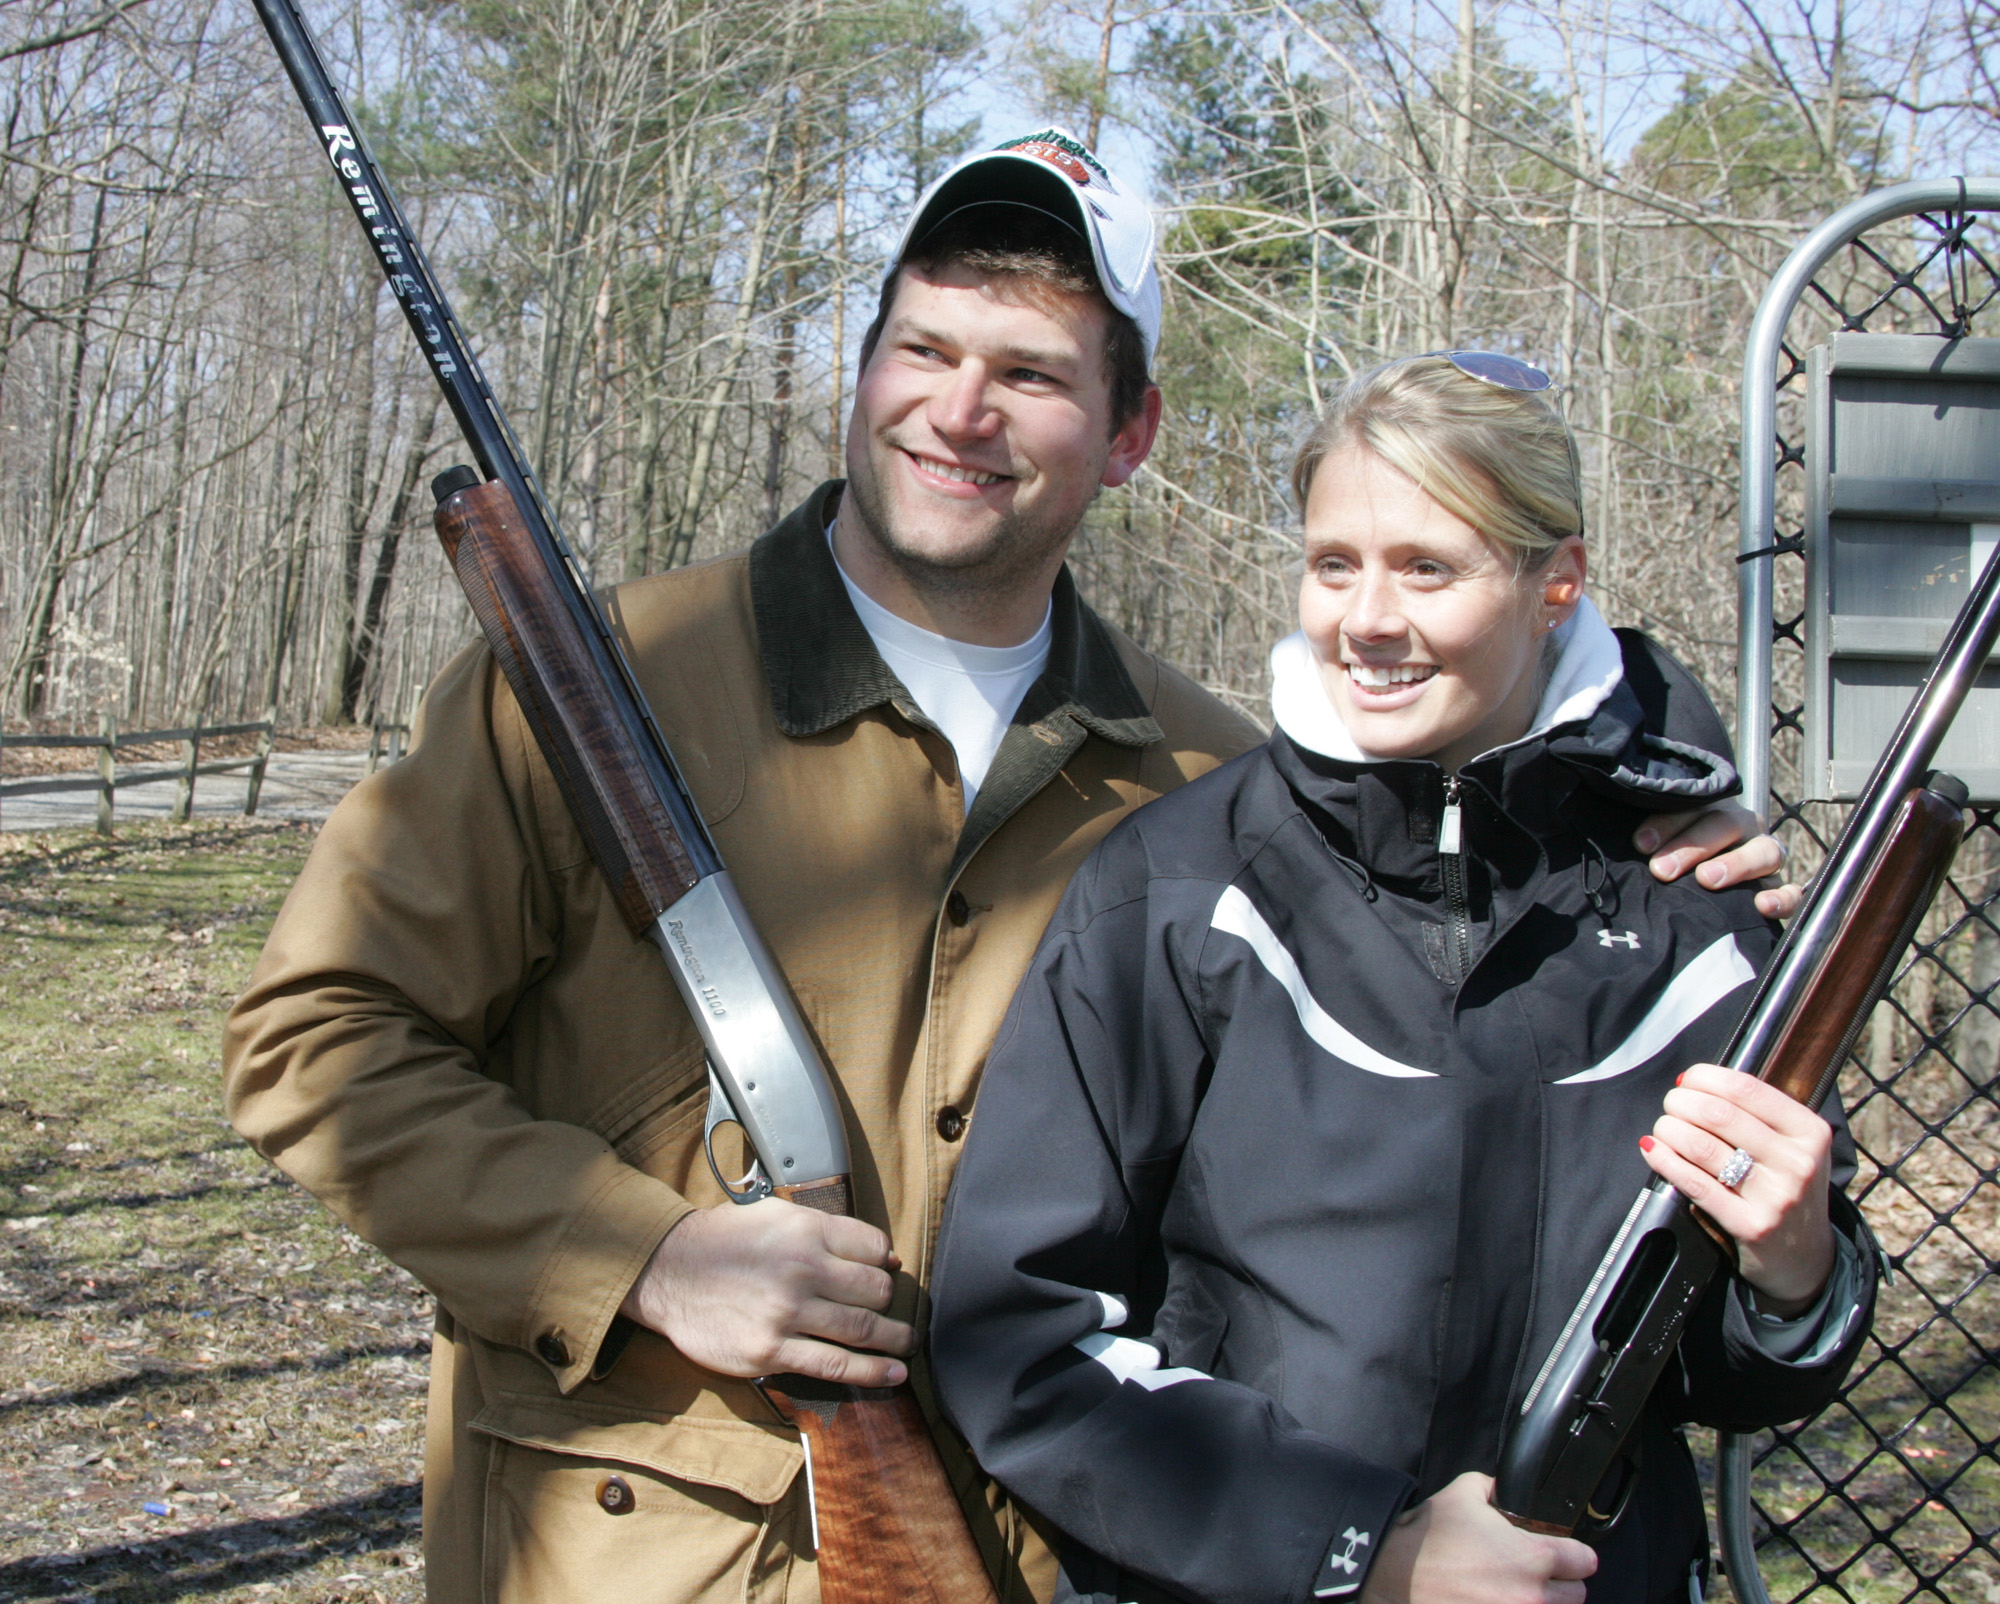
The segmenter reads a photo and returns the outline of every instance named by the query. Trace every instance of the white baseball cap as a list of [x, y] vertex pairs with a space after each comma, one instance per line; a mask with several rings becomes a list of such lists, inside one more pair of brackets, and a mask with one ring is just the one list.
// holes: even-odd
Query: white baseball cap
[[1136, 195], [1119, 184], [1086, 145], [1065, 129], [1053, 126], [963, 158], [927, 189], [915, 208], [884, 275], [892, 278], [908, 251], [955, 214], [981, 205], [1017, 205], [1049, 215], [1088, 240], [1101, 288], [1110, 304], [1133, 319], [1141, 333], [1149, 367], [1155, 354], [1161, 328], [1161, 289], [1154, 261], [1155, 227], [1150, 211]]

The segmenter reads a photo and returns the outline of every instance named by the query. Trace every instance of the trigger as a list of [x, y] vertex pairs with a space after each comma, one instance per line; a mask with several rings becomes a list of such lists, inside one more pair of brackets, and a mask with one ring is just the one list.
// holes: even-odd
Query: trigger
[[708, 1067], [709, 1097], [703, 1128], [704, 1154], [719, 1186], [733, 1202], [747, 1205], [770, 1195], [774, 1188], [753, 1154], [749, 1170], [739, 1179], [733, 1182], [724, 1175], [716, 1159], [713, 1146], [714, 1133], [721, 1125], [742, 1123], [711, 1063]]
[[706, 1066], [709, 1092], [709, 1096], [703, 1131], [705, 1144], [709, 1141], [718, 1126], [736, 1121], [736, 1115], [716, 1072], [711, 1064]]

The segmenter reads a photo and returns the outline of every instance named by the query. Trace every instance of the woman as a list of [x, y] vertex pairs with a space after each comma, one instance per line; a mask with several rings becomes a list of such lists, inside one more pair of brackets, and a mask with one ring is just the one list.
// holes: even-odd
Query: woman
[[[1647, 688], [1681, 670], [1641, 636], [1614, 636], [1589, 602], [1573, 448], [1533, 369], [1491, 353], [1398, 361], [1353, 382], [1303, 449], [1293, 478], [1306, 512], [1299, 632], [1274, 651], [1276, 729], [1268, 746], [1142, 810], [1107, 838], [1072, 885], [995, 1046], [933, 1274], [932, 1352], [943, 1401], [988, 1470], [1063, 1531], [1066, 1590], [1088, 1597], [1258, 1601], [1687, 1600], [1706, 1578], [1706, 1524], [1680, 1421], [1748, 1427], [1806, 1414], [1835, 1392], [1873, 1311], [1858, 1218], [1828, 1180], [1848, 1170], [1844, 1133], [1758, 1082], [1712, 1065], [1776, 934], [1745, 889], [1718, 893], [1656, 882], [1629, 841], [1638, 816], [1734, 791], [1726, 757], [1643, 732]], [[1741, 1272], [1706, 1298], [1631, 1443], [1639, 1479], [1624, 1517], [1593, 1545], [1516, 1531], [1487, 1502], [1501, 1437], [1649, 1169], [1692, 1195], [1738, 1243]]]

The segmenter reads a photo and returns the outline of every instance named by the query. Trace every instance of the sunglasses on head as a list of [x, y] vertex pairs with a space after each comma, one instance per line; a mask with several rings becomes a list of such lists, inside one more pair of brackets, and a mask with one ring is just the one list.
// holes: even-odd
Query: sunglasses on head
[[1459, 371], [1472, 378], [1496, 387], [1520, 392], [1541, 392], [1552, 388], [1554, 382], [1547, 372], [1524, 360], [1496, 352], [1473, 350], [1441, 350], [1425, 353], [1411, 360], [1438, 357], [1448, 361]]
[[[1404, 360], [1421, 360], [1428, 357], [1443, 358], [1468, 377], [1495, 387], [1518, 392], [1538, 393], [1553, 389], [1554, 381], [1546, 371], [1524, 360], [1500, 353], [1475, 350], [1439, 350]], [[1580, 459], [1574, 435], [1565, 419], [1564, 427], [1567, 438], [1572, 474], [1577, 486], [1577, 501], [1580, 517], [1582, 504]], [[1578, 535], [1583, 534], [1580, 521]]]

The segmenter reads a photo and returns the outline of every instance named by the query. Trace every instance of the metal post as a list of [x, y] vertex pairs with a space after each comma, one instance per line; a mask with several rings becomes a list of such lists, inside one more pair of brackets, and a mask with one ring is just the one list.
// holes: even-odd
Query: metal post
[[1790, 316], [1817, 273], [1839, 250], [1874, 227], [1914, 213], [1964, 206], [1982, 210], [2000, 210], [2000, 178], [1912, 181], [1863, 196], [1826, 219], [1792, 250], [1765, 291], [1749, 332], [1743, 366], [1739, 522], [1739, 638], [1737, 755], [1745, 803], [1762, 811], [1768, 810], [1771, 735], [1773, 558], [1769, 550], [1775, 537], [1775, 513], [1778, 365]]
[[97, 832], [107, 836], [113, 833], [115, 778], [115, 754], [117, 729], [115, 717], [107, 712], [102, 716], [101, 729], [103, 744], [99, 750], [98, 765]]
[[1718, 1437], [1716, 1499], [1724, 1567], [1738, 1604], [1773, 1604], [1758, 1569], [1753, 1534], [1749, 1485], [1752, 1466], [1750, 1436], [1724, 1433]]

